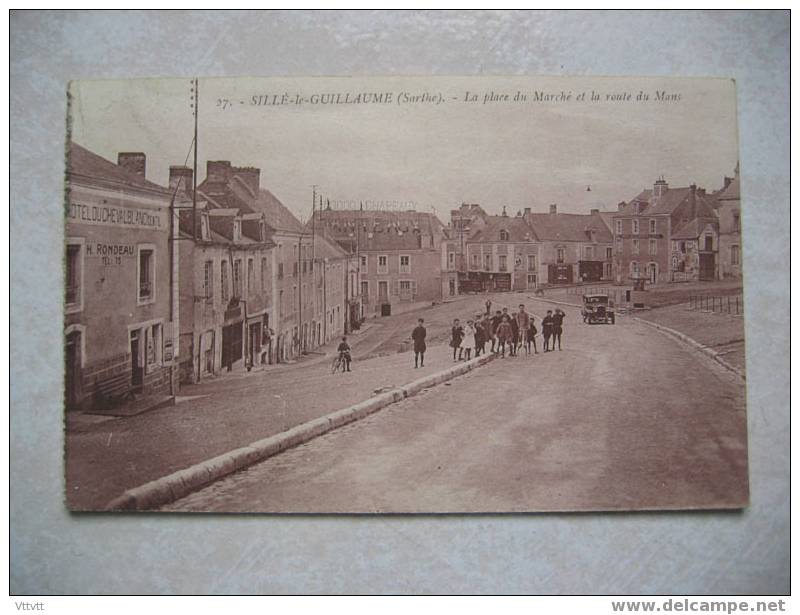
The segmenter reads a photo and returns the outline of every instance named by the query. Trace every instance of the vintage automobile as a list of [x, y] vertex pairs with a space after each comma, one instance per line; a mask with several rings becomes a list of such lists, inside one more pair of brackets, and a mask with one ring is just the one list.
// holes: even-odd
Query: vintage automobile
[[615, 324], [615, 316], [613, 303], [607, 294], [597, 294], [588, 294], [583, 296], [583, 303], [582, 314], [584, 322], [591, 324], [598, 323]]

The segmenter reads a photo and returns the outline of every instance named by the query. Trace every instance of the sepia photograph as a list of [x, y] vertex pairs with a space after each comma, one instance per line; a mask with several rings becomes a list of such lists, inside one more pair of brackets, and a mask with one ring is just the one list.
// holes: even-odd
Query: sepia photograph
[[735, 81], [721, 78], [454, 76], [83, 80], [69, 83], [65, 165], [64, 383], [65, 503], [70, 511], [337, 513], [451, 513], [740, 509], [749, 504], [740, 178]]

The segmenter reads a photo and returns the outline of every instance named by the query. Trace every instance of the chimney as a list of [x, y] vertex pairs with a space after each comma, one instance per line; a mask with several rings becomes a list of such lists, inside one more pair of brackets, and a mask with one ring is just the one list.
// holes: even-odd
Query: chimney
[[146, 157], [144, 153], [138, 152], [118, 152], [118, 165], [128, 172], [145, 179], [146, 163]]
[[600, 212], [599, 209], [595, 208], [590, 210], [590, 215], [599, 215]]
[[549, 213], [552, 214], [557, 214], [557, 205], [555, 204], [550, 204], [549, 209]]
[[234, 167], [233, 170], [245, 183], [250, 189], [254, 195], [258, 195], [260, 187], [260, 169], [253, 167]]
[[531, 209], [530, 207], [526, 207], [525, 209], [524, 207], [524, 214], [525, 216], [529, 216], [531, 213]]
[[190, 167], [182, 166], [169, 166], [169, 189], [174, 194], [191, 194], [193, 187], [193, 172]]
[[668, 184], [662, 175], [654, 184], [653, 191], [653, 196], [655, 202], [668, 190]]
[[726, 176], [724, 178], [724, 182], [723, 189], [727, 188], [731, 183], [733, 179], [733, 178]]
[[622, 201], [618, 203], [618, 211], [622, 211], [625, 208], [626, 204], [624, 201]]
[[690, 184], [690, 215], [689, 219], [692, 220], [696, 217], [696, 200], [697, 188], [696, 184]]
[[206, 180], [209, 181], [214, 181], [227, 182], [231, 176], [232, 170], [231, 165], [229, 161], [207, 161]]

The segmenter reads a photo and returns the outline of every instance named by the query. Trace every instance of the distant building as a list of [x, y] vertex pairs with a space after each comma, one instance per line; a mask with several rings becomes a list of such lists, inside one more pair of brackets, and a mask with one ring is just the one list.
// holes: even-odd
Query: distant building
[[737, 164], [733, 178], [725, 177], [723, 189], [716, 193], [719, 228], [719, 273], [721, 278], [742, 279], [741, 214], [739, 168]]
[[375, 315], [402, 303], [436, 301], [442, 298], [440, 261], [443, 226], [434, 214], [411, 211], [334, 210], [328, 208], [315, 212], [315, 227], [329, 238], [334, 240], [350, 254], [355, 254], [359, 257], [358, 266], [362, 316]]
[[602, 218], [598, 209], [594, 209], [588, 214], [558, 213], [556, 204], [549, 207], [549, 213], [532, 213], [527, 209], [524, 216], [541, 245], [540, 254], [540, 268], [538, 281], [542, 284], [555, 285], [609, 281], [613, 279], [613, 263], [612, 236], [607, 224]]
[[[644, 280], [649, 284], [690, 279], [708, 280], [717, 278], [717, 242], [712, 234], [706, 231], [705, 222], [715, 221], [715, 199], [703, 189], [692, 186], [671, 189], [665, 179], [661, 178], [655, 182], [652, 190], [646, 189], [627, 203], [620, 203], [614, 217], [614, 278], [617, 283], [625, 283], [635, 280]], [[686, 267], [695, 259], [686, 259], [687, 241], [699, 242], [696, 256], [697, 266], [687, 271]], [[693, 237], [694, 232], [699, 229], [702, 235]]]
[[540, 245], [534, 231], [524, 216], [509, 217], [503, 209], [503, 215], [484, 217], [479, 229], [471, 234], [466, 243], [467, 270], [459, 273], [459, 288], [461, 293], [490, 291], [497, 292], [536, 288], [539, 284], [539, 263]]
[[67, 409], [82, 409], [110, 403], [130, 394], [174, 394], [177, 387], [177, 248], [170, 240], [171, 222], [170, 191], [145, 179], [146, 158], [144, 153], [119, 153], [117, 165], [74, 143], [70, 143], [67, 163], [66, 266], [64, 322], [66, 368], [65, 377], [65, 401]]
[[462, 203], [458, 209], [450, 210], [450, 224], [443, 229], [442, 254], [440, 266], [442, 273], [442, 296], [454, 296], [460, 292], [466, 292], [467, 288], [459, 289], [459, 273], [464, 279], [468, 279], [468, 266], [466, 252], [466, 242], [474, 234], [485, 227], [490, 217], [480, 205], [475, 203]]

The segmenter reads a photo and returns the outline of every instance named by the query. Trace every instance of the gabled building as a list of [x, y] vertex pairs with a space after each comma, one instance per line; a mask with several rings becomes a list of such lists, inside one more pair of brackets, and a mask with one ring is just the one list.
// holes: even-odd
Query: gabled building
[[467, 289], [459, 289], [459, 272], [463, 279], [467, 279], [468, 266], [466, 252], [466, 244], [468, 239], [486, 226], [490, 217], [480, 205], [475, 203], [462, 203], [458, 209], [450, 210], [450, 222], [443, 230], [443, 239], [441, 245], [442, 296], [454, 296]]
[[192, 170], [185, 167], [170, 167], [170, 186], [176, 196], [182, 250], [180, 259], [181, 281], [181, 377], [184, 382], [197, 382], [209, 376], [234, 369], [247, 369], [269, 359], [272, 340], [270, 333], [274, 316], [273, 298], [273, 253], [275, 245], [264, 215], [254, 212], [242, 203], [209, 186], [214, 196], [205, 193], [206, 182], [198, 186], [196, 208], [191, 200]]
[[725, 177], [723, 188], [716, 194], [719, 229], [719, 274], [721, 278], [742, 279], [741, 220], [741, 211], [739, 169], [738, 164], [733, 178]]
[[526, 217], [521, 215], [513, 217], [508, 216], [504, 207], [502, 216], [485, 216], [480, 229], [472, 233], [466, 243], [467, 270], [459, 272], [459, 292], [497, 292], [537, 288], [539, 282], [539, 264], [540, 244]]
[[[673, 235], [690, 233], [705, 220], [714, 220], [714, 198], [696, 185], [671, 189], [663, 177], [655, 182], [652, 190], [646, 189], [627, 203], [621, 202], [614, 216], [614, 278], [617, 283], [626, 283], [640, 279], [650, 284], [681, 280], [687, 278], [681, 270], [681, 239], [673, 245]], [[716, 275], [716, 262], [717, 244], [712, 240], [709, 244], [704, 237], [698, 251], [698, 279], [713, 279]]]
[[524, 216], [540, 244], [540, 267], [538, 281], [543, 284], [556, 285], [597, 282], [611, 280], [613, 275], [613, 264], [612, 235], [598, 209], [593, 209], [590, 214], [558, 213], [557, 205], [551, 204], [548, 213], [532, 213], [526, 208]]
[[362, 317], [392, 312], [392, 305], [440, 300], [442, 296], [440, 258], [444, 227], [434, 214], [410, 211], [334, 210], [328, 208], [314, 213], [315, 229], [336, 242], [349, 253], [358, 256], [358, 272]]
[[171, 191], [146, 179], [146, 158], [144, 152], [119, 153], [116, 164], [73, 142], [69, 144], [66, 179], [67, 210], [65, 224], [66, 250], [64, 325], [65, 351], [65, 404], [67, 409], [84, 409], [111, 404], [127, 396], [140, 394], [173, 395], [177, 389], [177, 346], [178, 295], [177, 247], [171, 239]]

